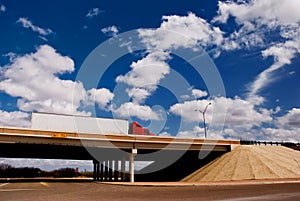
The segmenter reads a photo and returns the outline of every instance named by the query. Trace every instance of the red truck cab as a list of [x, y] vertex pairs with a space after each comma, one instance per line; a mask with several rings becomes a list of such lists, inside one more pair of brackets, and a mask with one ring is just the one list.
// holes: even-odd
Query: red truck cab
[[129, 134], [140, 135], [155, 136], [155, 134], [151, 133], [150, 133], [149, 129], [143, 127], [137, 122], [132, 122], [131, 124], [130, 122], [129, 129]]

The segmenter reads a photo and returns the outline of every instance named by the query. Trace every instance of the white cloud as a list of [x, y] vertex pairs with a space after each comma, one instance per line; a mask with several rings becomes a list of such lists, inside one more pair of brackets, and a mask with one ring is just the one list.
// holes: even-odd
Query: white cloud
[[186, 95], [181, 95], [180, 98], [182, 100], [189, 100], [191, 98], [190, 95], [184, 94]]
[[[169, 50], [182, 47], [187, 48], [198, 48], [198, 45], [205, 47], [221, 44], [223, 37], [222, 32], [217, 28], [211, 26], [208, 22], [192, 13], [190, 13], [186, 16], [178, 16], [174, 15], [170, 16], [165, 16], [162, 18], [162, 22], [159, 28], [155, 29], [140, 29], [139, 34], [141, 41], [148, 47], [146, 56], [138, 61], [131, 64], [132, 71], [131, 69], [127, 74], [118, 76], [116, 79], [117, 82], [127, 84], [129, 88], [125, 90], [134, 103], [128, 104], [127, 102], [126, 106], [134, 106], [135, 108], [144, 107], [142, 104], [156, 89], [161, 80], [165, 78], [166, 75], [170, 73], [170, 68], [167, 62], [167, 60], [171, 58]], [[196, 91], [192, 92], [194, 96], [201, 97], [205, 96], [205, 92]], [[144, 119], [146, 118], [142, 113], [140, 116]]]
[[104, 109], [108, 104], [114, 97], [114, 94], [112, 93], [107, 89], [106, 88], [96, 89], [93, 88], [93, 89], [87, 91], [89, 98], [92, 102], [98, 104], [99, 108]]
[[[180, 116], [186, 121], [191, 121], [189, 122], [196, 121], [202, 121], [202, 117], [199, 112], [195, 111], [196, 110], [198, 109], [203, 110], [204, 108], [209, 102], [208, 100], [194, 100], [190, 101], [186, 101], [182, 103], [178, 103], [176, 104], [171, 106], [169, 110], [172, 113], [178, 116]], [[200, 107], [202, 108], [199, 108]]]
[[163, 21], [158, 29], [140, 29], [139, 34], [142, 40], [149, 48], [153, 48], [167, 50], [173, 48], [175, 49], [180, 47], [189, 48], [198, 48], [198, 46], [206, 47], [212, 45], [220, 45], [223, 40], [223, 34], [219, 28], [211, 26], [208, 22], [192, 13], [189, 13], [188, 16], [179, 16], [175, 15], [167, 16], [163, 16]]
[[106, 106], [104, 105], [112, 99], [112, 95], [107, 89], [92, 89], [87, 92], [81, 82], [75, 82], [71, 80], [63, 80], [59, 78], [60, 75], [74, 71], [74, 63], [72, 59], [57, 53], [55, 49], [48, 45], [41, 45], [35, 53], [31, 53], [20, 56], [14, 56], [11, 63], [2, 68], [0, 84], [0, 90], [14, 97], [17, 97], [17, 105], [21, 110], [29, 112], [32, 111], [71, 114], [88, 114], [83, 111], [79, 111], [79, 107], [87, 100], [91, 101], [93, 100], [98, 104], [100, 108]]
[[224, 2], [219, 1], [219, 12], [218, 10], [219, 16], [215, 17], [213, 21], [218, 21], [224, 23], [229, 19], [229, 15], [235, 17], [236, 22], [244, 25], [245, 21], [250, 22], [255, 22], [260, 26], [265, 25], [269, 28], [273, 28], [280, 24], [285, 24], [296, 23], [300, 21], [300, 14], [298, 11], [300, 6], [300, 2], [297, 0], [283, 0], [285, 1], [279, 0], [252, 0], [248, 1], [244, 1], [244, 3], [230, 1]]
[[207, 96], [209, 94], [205, 91], [204, 91], [197, 89], [192, 89], [192, 95], [197, 99], [198, 98], [202, 98]]
[[159, 132], [158, 136], [165, 137], [171, 137], [171, 134], [165, 131], [160, 133]]
[[212, 121], [218, 124], [222, 124], [223, 123], [222, 119], [224, 114], [220, 114], [219, 111], [223, 111], [223, 108], [226, 108], [226, 114], [225, 125], [238, 128], [242, 127], [246, 129], [250, 129], [254, 126], [260, 126], [264, 122], [268, 122], [272, 121], [271, 115], [271, 111], [261, 108], [257, 109], [254, 104], [241, 99], [238, 97], [233, 98], [217, 97], [211, 100], [200, 100], [186, 101], [182, 103], [178, 103], [170, 107], [170, 112], [174, 114], [182, 117], [185, 121], [190, 122], [196, 122], [198, 121], [203, 122], [203, 118], [201, 113], [195, 110], [203, 111], [206, 106], [209, 102], [213, 103], [208, 108], [205, 116], [208, 124]]
[[294, 128], [300, 129], [300, 109], [298, 108], [292, 108], [287, 114], [283, 116], [278, 118], [277, 120], [277, 124], [281, 127], [283, 127], [289, 129], [296, 129]]
[[164, 78], [170, 71], [169, 65], [164, 61], [169, 58], [170, 58], [168, 53], [161, 51], [156, 51], [151, 53], [150, 53], [145, 57], [137, 62], [133, 62], [131, 65], [132, 70], [127, 73], [128, 74], [118, 76], [116, 79], [117, 82], [121, 82], [125, 83], [130, 86], [138, 88], [143, 88], [147, 90], [152, 91], [156, 89], [156, 85], [160, 82], [160, 80]]
[[288, 74], [291, 76], [297, 73], [294, 71], [290, 71]]
[[91, 8], [93, 9], [89, 9], [88, 13], [86, 15], [87, 18], [92, 18], [98, 16], [102, 11], [98, 8]]
[[257, 0], [255, 1], [252, 0], [248, 1], [236, 1], [238, 2], [231, 1], [223, 2], [219, 1], [219, 6], [218, 15], [211, 22], [217, 22], [226, 23], [231, 15], [234, 18], [236, 22], [240, 27], [239, 29], [234, 31], [225, 41], [223, 49], [228, 50], [232, 50], [242, 48], [243, 46], [248, 48], [253, 47], [264, 47], [270, 45], [265, 41], [268, 41], [266, 34], [274, 31], [278, 34], [276, 29], [280, 28], [279, 35], [287, 39], [299, 38], [299, 30], [300, 14], [295, 10], [298, 10], [300, 6], [300, 2], [297, 0]]
[[123, 104], [118, 108], [117, 109], [113, 109], [113, 112], [117, 115], [121, 117], [128, 117], [132, 116], [137, 117], [142, 120], [159, 120], [160, 118], [160, 116], [153, 111], [152, 110], [149, 106], [136, 104], [137, 103], [128, 102]]
[[206, 91], [205, 91], [198, 89], [193, 89], [192, 87], [187, 90], [192, 93], [190, 94], [185, 94], [180, 96], [180, 99], [185, 101], [189, 100], [193, 100], [203, 98], [209, 95], [208, 94]]
[[[129, 88], [125, 89], [129, 97], [132, 98], [132, 102], [123, 104], [116, 111], [117, 114], [124, 117], [135, 116], [143, 120], [159, 119], [158, 115], [154, 112], [153, 112], [149, 106], [142, 105], [146, 99], [155, 91], [161, 79], [163, 79], [170, 71], [170, 66], [164, 61], [170, 58], [169, 53], [162, 51], [157, 50], [150, 53], [145, 57], [138, 61], [131, 64], [132, 70], [125, 74], [126, 75], [121, 75], [116, 78], [116, 82], [121, 83], [127, 84]], [[132, 112], [128, 115], [128, 110], [132, 110], [137, 112]]]
[[[269, 110], [258, 106], [247, 101], [248, 100], [243, 100], [238, 97], [232, 98], [218, 97], [211, 100], [212, 104], [208, 109], [206, 115], [206, 120], [208, 128], [208, 138], [213, 139], [232, 139], [255, 140], [287, 141], [299, 142], [300, 124], [300, 108], [294, 108], [290, 110], [284, 115], [274, 119], [272, 116], [276, 114], [280, 111], [280, 106], [273, 110]], [[173, 105], [170, 109], [170, 113], [180, 116], [187, 122], [203, 122], [202, 114], [194, 111], [196, 107], [202, 110], [208, 104], [208, 100], [195, 100]], [[186, 129], [180, 131], [176, 136], [183, 137], [193, 138], [198, 137], [203, 137], [204, 129], [196, 125], [192, 130]], [[220, 123], [218, 113], [220, 107], [226, 107], [227, 109], [226, 118], [223, 131], [215, 130], [213, 129], [218, 129], [218, 127], [209, 128], [212, 121], [216, 124]]]
[[101, 30], [102, 33], [107, 34], [110, 36], [115, 36], [119, 33], [119, 29], [115, 26], [111, 26], [103, 28]]
[[[262, 89], [274, 81], [274, 72], [283, 66], [291, 63], [291, 60], [295, 57], [296, 53], [300, 53], [299, 42], [300, 32], [299, 34], [300, 12], [296, 11], [300, 9], [300, 1], [296, 0], [252, 0], [248, 1], [233, 1], [219, 2], [219, 6], [218, 15], [211, 22], [217, 22], [226, 23], [231, 15], [240, 28], [239, 28], [232, 33], [224, 41], [223, 50], [230, 50], [239, 49], [244, 47], [248, 48], [255, 47], [268, 47], [262, 53], [263, 57], [274, 56], [274, 64], [259, 74], [249, 86], [249, 99], [253, 96], [257, 95]], [[288, 41], [282, 42], [268, 42], [270, 33], [277, 34], [277, 37], [281, 37]]]
[[298, 143], [299, 141], [299, 135], [300, 129], [292, 129], [274, 128], [264, 128], [262, 129], [264, 137], [267, 140], [282, 142], [283, 141], [295, 142]]
[[287, 41], [284, 43], [280, 43], [270, 47], [262, 52], [263, 57], [273, 56], [274, 58], [274, 63], [268, 68], [259, 74], [253, 82], [249, 87], [249, 97], [255, 96], [261, 90], [273, 81], [274, 78], [273, 73], [280, 68], [281, 68], [285, 65], [290, 64], [292, 59], [294, 58], [296, 53], [300, 53], [300, 48], [299, 41], [300, 43], [299, 39], [298, 41]]
[[6, 111], [0, 110], [0, 114], [1, 118], [0, 119], [0, 125], [3, 126], [23, 127], [29, 127], [30, 125], [30, 115], [27, 113], [19, 111], [8, 112]]
[[198, 127], [200, 126], [196, 126], [192, 129], [194, 130], [187, 130], [178, 132], [178, 135], [177, 133], [176, 137], [185, 138], [204, 138], [204, 133], [203, 128]]
[[143, 103], [145, 99], [149, 96], [150, 96], [150, 92], [145, 89], [141, 88], [134, 88], [136, 87], [130, 89], [126, 89], [126, 91], [129, 97], [131, 97], [134, 103]]
[[[200, 100], [186, 101], [182, 103], [178, 103], [170, 107], [170, 113], [181, 116], [186, 123], [198, 122], [201, 124], [203, 121], [202, 113], [195, 111], [195, 109], [203, 110], [206, 105], [210, 102], [213, 104], [208, 108], [205, 116], [208, 129], [208, 138], [213, 139], [232, 139], [255, 140], [287, 141], [298, 142], [299, 140], [300, 124], [300, 108], [293, 108], [284, 115], [274, 119], [272, 116], [277, 114], [281, 110], [279, 106], [273, 110], [269, 110], [252, 103], [247, 100], [240, 99], [239, 97], [231, 98], [217, 97], [211, 100]], [[194, 138], [197, 137], [203, 137], [204, 129], [196, 125], [192, 130], [184, 129], [178, 132], [177, 136], [182, 137]], [[217, 129], [222, 129], [222, 125], [217, 126], [222, 122], [218, 113], [222, 107], [226, 107], [226, 118], [224, 124], [224, 128], [222, 132]], [[211, 129], [210, 126], [212, 122], [215, 124]]]
[[53, 33], [53, 31], [52, 30], [48, 28], [48, 29], [41, 28], [35, 25], [33, 25], [33, 24], [29, 19], [25, 18], [19, 18], [17, 21], [17, 23], [21, 23], [24, 28], [29, 28], [33, 31], [38, 33], [43, 36], [46, 36]]
[[[264, 136], [266, 140], [279, 141], [284, 141], [299, 142], [300, 138], [299, 140], [300, 134], [299, 136], [300, 130], [300, 108], [292, 108], [292, 109], [288, 111], [285, 115], [278, 117], [275, 120], [275, 127], [263, 128], [262, 129], [262, 136]], [[275, 114], [276, 112], [278, 110], [275, 110]]]
[[5, 12], [6, 11], [6, 7], [2, 4], [0, 6], [0, 10], [1, 12]]

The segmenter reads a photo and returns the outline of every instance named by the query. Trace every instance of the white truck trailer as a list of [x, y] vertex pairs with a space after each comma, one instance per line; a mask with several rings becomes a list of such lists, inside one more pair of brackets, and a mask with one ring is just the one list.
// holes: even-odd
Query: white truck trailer
[[128, 120], [122, 119], [100, 118], [84, 116], [67, 115], [46, 113], [32, 113], [31, 122], [31, 128], [34, 129], [61, 132], [83, 133], [90, 134], [109, 134], [128, 135]]

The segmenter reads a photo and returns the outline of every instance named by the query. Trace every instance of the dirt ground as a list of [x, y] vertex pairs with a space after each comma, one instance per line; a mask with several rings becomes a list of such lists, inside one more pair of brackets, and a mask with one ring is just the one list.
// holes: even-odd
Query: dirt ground
[[211, 181], [223, 181], [246, 180], [269, 179], [296, 178], [300, 178], [300, 152], [292, 149], [281, 146], [257, 146], [241, 145], [205, 166], [182, 180], [188, 182]]

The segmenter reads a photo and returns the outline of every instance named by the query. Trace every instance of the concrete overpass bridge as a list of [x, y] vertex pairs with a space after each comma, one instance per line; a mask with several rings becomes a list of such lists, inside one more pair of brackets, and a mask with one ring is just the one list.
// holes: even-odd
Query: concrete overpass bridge
[[[178, 181], [221, 155], [230, 151], [232, 146], [240, 144], [240, 141], [232, 140], [217, 140], [187, 139], [170, 137], [150, 136], [128, 135], [101, 135], [81, 133], [55, 132], [51, 131], [17, 128], [12, 128], [0, 127], [0, 157], [15, 158], [65, 159], [86, 160], [93, 160], [94, 168], [94, 180], [105, 181], [123, 181], [127, 180], [134, 181]], [[138, 171], [134, 171], [134, 161], [153, 161], [153, 163]], [[125, 174], [125, 168], [126, 160], [129, 165], [129, 174]]]

